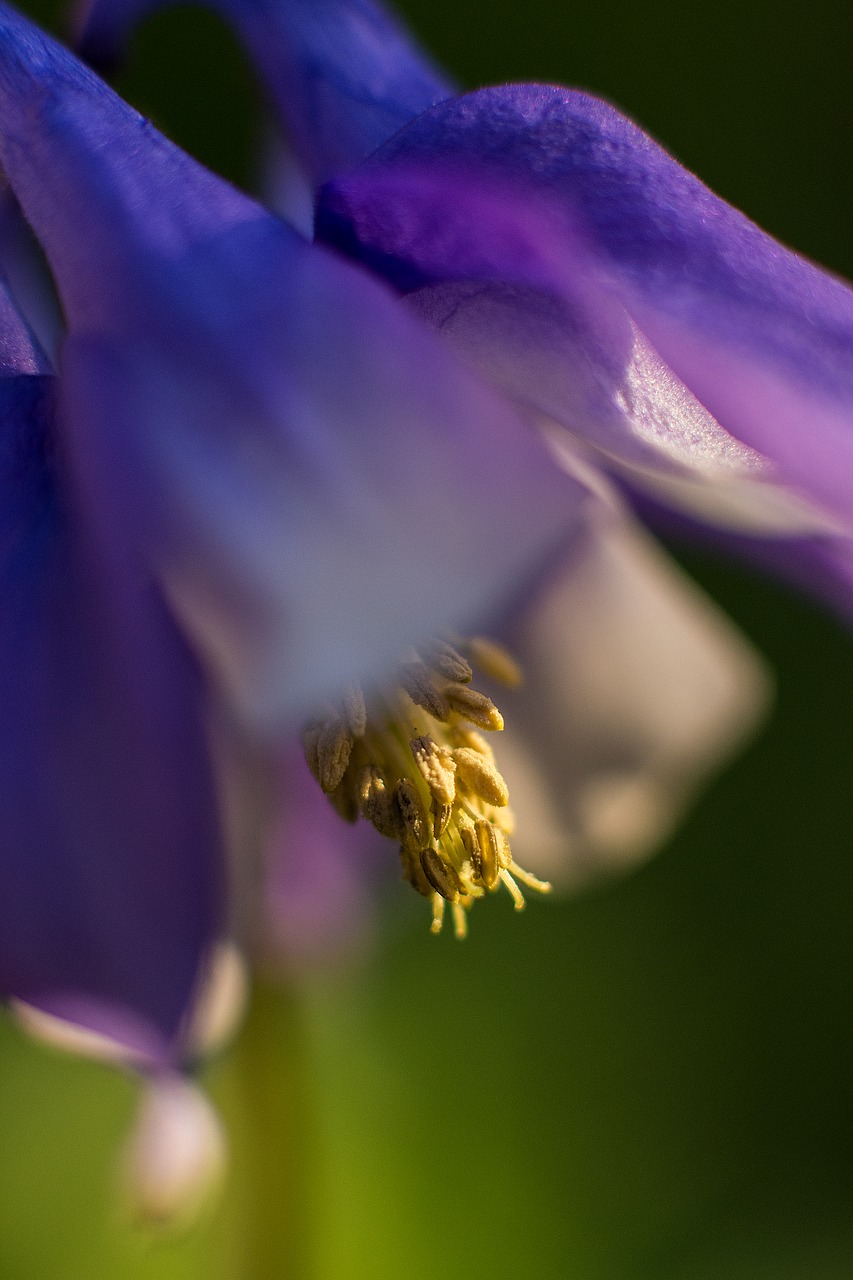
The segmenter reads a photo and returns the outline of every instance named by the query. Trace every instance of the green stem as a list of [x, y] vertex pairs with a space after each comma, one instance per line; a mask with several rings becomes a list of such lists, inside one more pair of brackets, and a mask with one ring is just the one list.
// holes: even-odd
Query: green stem
[[246, 1210], [243, 1277], [247, 1280], [311, 1280], [315, 1273], [312, 1227], [315, 1173], [311, 1090], [305, 1055], [306, 1033], [303, 1013], [296, 993], [261, 981], [256, 983], [248, 1016], [235, 1051], [235, 1066], [242, 1123], [234, 1137], [235, 1170], [245, 1190]]

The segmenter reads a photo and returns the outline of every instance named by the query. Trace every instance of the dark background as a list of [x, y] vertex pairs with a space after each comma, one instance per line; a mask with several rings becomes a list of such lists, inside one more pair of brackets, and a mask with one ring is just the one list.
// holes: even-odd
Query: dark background
[[[853, 1273], [851, 1106], [853, 655], [848, 635], [818, 609], [744, 570], [678, 546], [674, 550], [766, 654], [780, 682], [776, 710], [759, 740], [707, 793], [671, 845], [636, 875], [578, 899], [535, 906], [517, 921], [502, 904], [478, 913], [465, 947], [430, 938], [409, 901], [390, 897], [376, 953], [357, 974], [315, 976], [295, 993], [261, 993], [246, 1045], [211, 1072], [235, 1145], [234, 1173], [220, 1208], [184, 1240], [146, 1241], [122, 1229], [110, 1193], [111, 1155], [133, 1108], [132, 1082], [27, 1044], [7, 1025], [0, 1029], [0, 1276], [14, 1280], [84, 1280], [138, 1278], [378, 1280], [571, 1277], [575, 1280], [848, 1280]], [[836, 2], [684, 4], [682, 0], [564, 5], [552, 0], [408, 0], [404, 9], [430, 48], [467, 85], [526, 78], [579, 84], [617, 102], [721, 193], [778, 236], [842, 274], [853, 275], [850, 55], [852, 10]], [[190, 10], [158, 16], [139, 34], [119, 88], [166, 131], [217, 170], [250, 186], [261, 125], [251, 78], [229, 35], [211, 16]]]

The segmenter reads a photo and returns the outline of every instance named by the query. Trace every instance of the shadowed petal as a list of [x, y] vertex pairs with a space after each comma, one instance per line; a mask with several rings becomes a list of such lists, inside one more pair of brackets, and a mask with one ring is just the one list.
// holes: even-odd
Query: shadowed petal
[[641, 530], [618, 517], [592, 528], [584, 544], [576, 545], [509, 624], [506, 633], [526, 675], [523, 687], [499, 694], [508, 729], [495, 746], [519, 822], [512, 843], [518, 862], [567, 885], [621, 866], [655, 849], [671, 831], [700, 783], [753, 732], [768, 702], [769, 682], [758, 656], [707, 598], [680, 572]]
[[53, 372], [63, 327], [63, 323], [53, 283], [42, 253], [10, 189], [0, 189], [0, 279], [4, 280], [15, 303], [16, 316], [12, 322], [16, 327], [23, 323], [40, 354], [30, 372]]
[[[9, 266], [14, 267], [18, 259], [16, 236], [20, 214], [15, 217], [11, 199], [8, 191], [0, 193], [0, 387], [6, 378], [21, 383], [22, 406], [29, 402], [28, 388], [38, 385], [32, 375], [49, 375], [52, 371], [51, 363], [26, 320], [10, 288], [6, 272]], [[16, 406], [18, 391], [10, 392], [8, 385], [4, 390]], [[13, 410], [14, 415], [24, 417], [25, 411]], [[42, 385], [48, 385], [50, 380], [46, 378]]]
[[853, 467], [853, 293], [842, 283], [786, 249], [716, 196], [613, 107], [579, 92], [547, 86], [518, 85], [476, 92], [433, 107], [399, 133], [369, 163], [373, 166], [433, 163], [488, 174], [520, 198], [544, 202], [557, 218], [567, 215], [588, 241], [603, 276], [660, 357], [729, 434], [776, 463], [783, 480], [849, 523], [852, 509], [849, 476]]
[[0, 56], [0, 155], [14, 190], [46, 251], [68, 314], [71, 334], [62, 359], [67, 422], [82, 468], [111, 499], [158, 568], [174, 607], [229, 695], [253, 723], [271, 728], [357, 676], [381, 674], [405, 644], [446, 624], [463, 626], [499, 601], [560, 535], [584, 520], [585, 490], [559, 472], [534, 434], [381, 286], [326, 251], [317, 250], [171, 146], [63, 50], [9, 11], [2, 11]]
[[3, 430], [0, 447], [0, 757], [0, 988], [4, 993], [119, 1040], [145, 1059], [168, 1060], [197, 983], [199, 969], [217, 925], [221, 868], [214, 797], [207, 767], [197, 673], [150, 583], [128, 561], [118, 525], [83, 524], [67, 499], [68, 475], [53, 429], [52, 379], [24, 377], [0, 380]]
[[[454, 92], [449, 82], [416, 45], [395, 17], [373, 0], [214, 0], [211, 6], [235, 27], [260, 75], [297, 156], [309, 176], [316, 184], [355, 165], [417, 114]], [[96, 66], [108, 65], [118, 57], [134, 26], [148, 13], [167, 7], [174, 0], [91, 0], [83, 8], [78, 24], [81, 53]]]

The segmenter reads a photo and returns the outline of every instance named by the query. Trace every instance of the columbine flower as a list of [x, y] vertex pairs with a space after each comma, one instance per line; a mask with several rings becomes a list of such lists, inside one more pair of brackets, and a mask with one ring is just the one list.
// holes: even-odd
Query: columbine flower
[[[16, 14], [4, 10], [0, 51], [3, 169], [48, 258], [68, 323], [55, 379], [9, 303], [3, 342], [9, 356], [4, 563], [4, 708], [9, 718], [2, 756], [5, 852], [0, 871], [7, 922], [0, 945], [0, 980], [7, 994], [120, 1039], [153, 1060], [172, 1062], [203, 959], [229, 924], [223, 889], [222, 818], [209, 740], [234, 742], [236, 717], [258, 737], [298, 721], [350, 679], [382, 671], [407, 643], [453, 617], [475, 616], [582, 518], [585, 491], [559, 473], [511, 413], [378, 285], [301, 238], [170, 145], [75, 60]], [[530, 492], [541, 502], [541, 520], [530, 521]], [[207, 686], [184, 635], [205, 660]]]
[[[199, 1051], [191, 1014], [221, 938], [246, 935], [245, 861], [266, 829], [256, 760], [278, 758], [285, 737], [308, 721], [308, 753], [327, 790], [336, 793], [352, 760], [360, 766], [346, 797], [381, 821], [381, 786], [395, 770], [395, 825], [435, 824], [408, 848], [410, 879], [455, 904], [512, 876], [497, 817], [507, 780], [521, 821], [513, 856], [526, 866], [525, 845], [575, 868], [602, 849], [623, 857], [658, 837], [690, 786], [753, 721], [762, 697], [759, 667], [722, 621], [637, 533], [598, 462], [650, 483], [658, 496], [810, 535], [843, 526], [829, 473], [784, 471], [784, 458], [725, 429], [662, 361], [650, 298], [669, 299], [665, 262], [636, 252], [632, 275], [615, 250], [637, 245], [620, 229], [618, 172], [580, 184], [611, 209], [598, 222], [556, 171], [482, 162], [513, 150], [500, 137], [510, 101], [481, 95], [434, 105], [447, 90], [376, 9], [322, 3], [275, 10], [277, 29], [289, 42], [288, 111], [303, 157], [322, 178], [385, 142], [389, 132], [422, 111], [362, 172], [322, 197], [323, 233], [371, 267], [345, 263], [192, 162], [55, 43], [9, 9], [0, 9], [0, 163], [47, 258], [66, 323], [56, 371], [18, 313], [31, 305], [28, 288], [12, 291], [1, 314], [8, 406], [5, 454], [3, 733], [0, 985], [22, 1008], [79, 1025], [166, 1073]], [[705, 317], [723, 354], [733, 334], [747, 409], [773, 378], [799, 381], [816, 423], [842, 345], [851, 298], [841, 287], [778, 249], [757, 312], [746, 261], [741, 292], [723, 290]], [[496, 768], [464, 718], [493, 717], [436, 658], [435, 637], [479, 635], [484, 624], [511, 639], [528, 679], [503, 708], [517, 728]], [[717, 279], [710, 246], [667, 315], [689, 337], [701, 285]], [[311, 838], [323, 829], [313, 805], [327, 802], [301, 765], [275, 782], [299, 804]], [[302, 865], [303, 881], [330, 876], [329, 859], [347, 856], [340, 837]], [[400, 705], [410, 739], [404, 769], [378, 759], [401, 730]], [[687, 253], [695, 215], [667, 193], [669, 207]], [[458, 827], [458, 861], [441, 851], [442, 803]], [[448, 773], [461, 780], [475, 815], [454, 818]], [[368, 743], [366, 731], [382, 697], [399, 700]], [[749, 346], [739, 305], [769, 323]], [[418, 316], [370, 273], [377, 270], [408, 291]], [[660, 155], [642, 135], [616, 159]], [[824, 298], [837, 304], [837, 330], [820, 329]], [[554, 157], [532, 128], [524, 156]], [[405, 778], [436, 811], [417, 814]], [[812, 283], [807, 313], [790, 274]], [[253, 10], [265, 48], [268, 9]], [[718, 218], [722, 247], [740, 241]], [[459, 343], [462, 359], [424, 317]], [[235, 889], [225, 892], [225, 846]], [[482, 219], [474, 241], [464, 218]]]
[[[20, 512], [8, 543], [22, 603], [6, 611], [14, 733], [6, 734], [8, 856], [2, 870], [9, 925], [0, 944], [2, 983], [18, 1000], [112, 1037], [149, 1061], [172, 1064], [186, 1054], [186, 1017], [216, 939], [243, 920], [223, 899], [222, 829], [236, 848], [257, 823], [238, 784], [246, 739], [274, 741], [357, 679], [382, 687], [408, 645], [452, 625], [465, 632], [499, 611], [559, 553], [560, 572], [544, 575], [584, 618], [554, 651], [554, 632], [565, 624], [553, 588], [528, 615], [524, 637], [534, 701], [550, 700], [542, 714], [547, 770], [540, 777], [517, 751], [522, 790], [544, 790], [542, 846], [555, 841], [555, 826], [572, 826], [580, 847], [627, 788], [655, 801], [643, 835], [655, 834], [669, 789], [679, 793], [755, 713], [754, 666], [700, 604], [672, 605], [670, 580], [623, 529], [618, 504], [554, 461], [536, 433], [379, 284], [301, 237], [178, 151], [58, 46], [6, 10], [0, 52], [0, 156], [9, 182], [49, 261], [68, 325], [60, 354], [56, 415], [25, 418], [26, 449], [11, 454], [7, 478]], [[621, 662], [620, 648], [638, 644], [613, 627], [623, 608], [646, 614], [646, 638], [678, 696], [663, 709], [645, 667]], [[571, 760], [576, 786], [549, 788], [562, 764], [565, 729], [587, 741]], [[567, 688], [571, 663], [583, 683]], [[34, 820], [29, 796], [45, 797]]]
[[[238, 30], [258, 68], [295, 156], [316, 195], [316, 240], [332, 245], [393, 286], [415, 312], [451, 340], [472, 366], [547, 436], [555, 453], [574, 474], [591, 461], [647, 512], [673, 511], [722, 541], [805, 582], [850, 613], [853, 581], [850, 478], [853, 312], [848, 288], [783, 248], [715, 196], [614, 108], [583, 93], [542, 85], [511, 85], [460, 96], [382, 8], [368, 0], [211, 0]], [[573, 738], [585, 742], [584, 760], [549, 843], [564, 846], [567, 827], [578, 851], [642, 839], [642, 814], [660, 813], [654, 797], [663, 788], [641, 768], [591, 768], [600, 711]], [[82, 26], [82, 46], [93, 56], [112, 57], [152, 0], [90, 0]], [[566, 704], [551, 699], [563, 724]], [[661, 830], [653, 815], [644, 834]]]

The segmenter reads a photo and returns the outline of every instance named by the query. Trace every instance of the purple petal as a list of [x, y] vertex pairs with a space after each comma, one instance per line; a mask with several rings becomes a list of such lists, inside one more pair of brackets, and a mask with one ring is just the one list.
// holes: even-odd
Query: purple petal
[[567, 218], [587, 239], [606, 284], [614, 291], [658, 354], [712, 416], [734, 438], [775, 462], [783, 480], [849, 523], [853, 445], [850, 421], [853, 393], [853, 294], [845, 285], [784, 248], [716, 196], [614, 108], [585, 94], [549, 86], [517, 85], [477, 92], [436, 106], [401, 131], [369, 162], [371, 166], [440, 164], [456, 172], [487, 174], [518, 199], [544, 203], [556, 218]]
[[342, 821], [309, 772], [301, 752], [296, 747], [281, 760], [277, 801], [278, 821], [272, 826], [267, 845], [267, 873], [263, 905], [262, 940], [269, 960], [291, 972], [337, 963], [365, 945], [370, 935], [374, 906], [373, 883], [396, 864], [396, 847], [380, 838], [364, 821], [351, 828]]
[[349, 178], [329, 185], [322, 194], [317, 219], [317, 238], [325, 239], [392, 281], [419, 315], [444, 333], [486, 379], [542, 422], [563, 427], [563, 446], [576, 451], [579, 440], [599, 463], [705, 520], [774, 533], [826, 528], [827, 518], [786, 490], [771, 462], [732, 437], [669, 369], [632, 320], [621, 298], [602, 277], [600, 256], [584, 237], [535, 198], [519, 200], [514, 190], [442, 168], [370, 163]]
[[251, 723], [273, 727], [358, 676], [381, 674], [406, 644], [447, 624], [464, 625], [493, 607], [566, 530], [585, 520], [586, 491], [560, 473], [535, 435], [455, 359], [446, 346], [366, 275], [313, 247], [171, 146], [59, 47], [8, 12], [0, 29], [0, 154], [11, 184], [47, 252], [72, 328], [63, 361], [68, 426], [77, 450], [150, 556], [176, 610], [223, 686]]
[[215, 801], [208, 769], [198, 674], [152, 586], [122, 545], [120, 521], [102, 505], [83, 519], [76, 502], [78, 486], [56, 444], [51, 378], [24, 377], [1, 381], [3, 435], [0, 444], [0, 815], [0, 990], [32, 1005], [120, 1040], [143, 1058], [168, 1059], [195, 990], [201, 963], [215, 935], [220, 908], [220, 857]]
[[[354, 166], [416, 115], [454, 92], [450, 83], [414, 43], [399, 21], [375, 0], [212, 0], [211, 6], [235, 27], [264, 83], [299, 160], [315, 184]], [[119, 55], [134, 26], [148, 13], [167, 7], [171, 0], [91, 0], [84, 7], [79, 26], [81, 52], [96, 65], [110, 64]]]
[[50, 263], [70, 328], [90, 330], [126, 322], [140, 287], [167, 292], [169, 266], [194, 246], [263, 218], [261, 209], [173, 146], [71, 55], [12, 9], [0, 4], [0, 150], [5, 174]]

